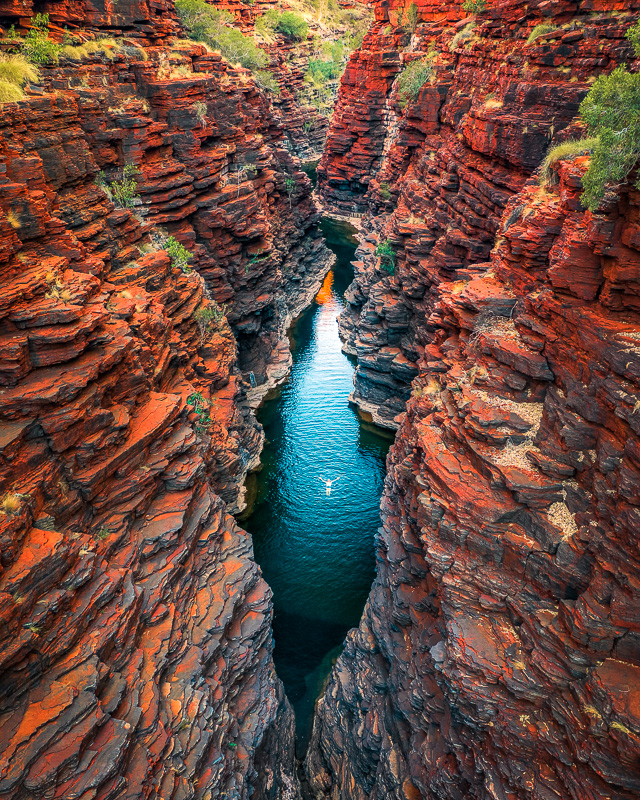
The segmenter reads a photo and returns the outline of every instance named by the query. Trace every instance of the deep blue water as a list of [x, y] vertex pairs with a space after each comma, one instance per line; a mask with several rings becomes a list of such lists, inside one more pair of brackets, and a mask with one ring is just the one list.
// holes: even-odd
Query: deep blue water
[[[379, 508], [390, 436], [362, 424], [348, 402], [353, 377], [354, 365], [341, 351], [337, 322], [344, 292], [352, 277], [351, 261], [356, 246], [348, 227], [325, 219], [322, 231], [338, 259], [311, 308], [303, 314], [291, 331], [294, 361], [291, 376], [276, 398], [265, 401], [258, 414], [268, 440], [262, 455], [263, 468], [257, 475], [257, 496], [250, 515], [241, 522], [253, 535], [255, 555], [274, 594], [275, 666], [296, 712], [299, 751], [303, 751], [309, 735], [314, 705], [349, 628], [357, 626], [374, 574], [374, 535], [380, 524]], [[322, 480], [337, 479], [328, 497]]]

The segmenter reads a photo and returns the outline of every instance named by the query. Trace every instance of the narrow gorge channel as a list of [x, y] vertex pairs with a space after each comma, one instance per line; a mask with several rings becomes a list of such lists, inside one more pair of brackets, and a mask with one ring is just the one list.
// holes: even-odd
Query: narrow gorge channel
[[639, 800], [640, 781], [640, 0], [172, 0], [0, 0], [0, 800]]
[[[321, 226], [327, 242], [337, 258], [313, 304], [296, 321], [289, 332], [294, 365], [286, 384], [264, 402], [257, 415], [267, 434], [260, 472], [251, 477], [250, 491], [254, 496], [249, 515], [240, 523], [252, 534], [256, 559], [274, 593], [274, 664], [296, 713], [297, 749], [302, 756], [311, 732], [313, 708], [349, 629], [358, 624], [375, 571], [374, 537], [380, 524], [379, 506], [391, 436], [362, 422], [347, 400], [353, 388], [354, 364], [342, 351], [336, 318], [344, 307], [343, 295], [353, 277], [352, 261], [356, 244], [351, 227], [325, 218]], [[336, 480], [328, 496], [321, 479]]]

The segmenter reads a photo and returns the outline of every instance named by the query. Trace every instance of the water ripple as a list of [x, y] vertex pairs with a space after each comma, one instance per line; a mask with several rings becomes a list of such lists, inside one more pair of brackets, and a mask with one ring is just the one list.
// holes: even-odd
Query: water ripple
[[[379, 506], [389, 439], [364, 428], [347, 400], [353, 384], [353, 366], [341, 350], [337, 322], [344, 290], [350, 281], [354, 244], [344, 227], [325, 220], [323, 230], [338, 259], [334, 271], [329, 274], [313, 306], [301, 317], [292, 333], [294, 360], [291, 376], [278, 397], [265, 403], [258, 414], [267, 436], [253, 513], [242, 523], [253, 535], [256, 558], [274, 594], [275, 665], [296, 711], [299, 743], [303, 748], [309, 732], [313, 704], [347, 630], [357, 625], [374, 575], [374, 536], [379, 524]], [[323, 480], [336, 480], [328, 497]]]

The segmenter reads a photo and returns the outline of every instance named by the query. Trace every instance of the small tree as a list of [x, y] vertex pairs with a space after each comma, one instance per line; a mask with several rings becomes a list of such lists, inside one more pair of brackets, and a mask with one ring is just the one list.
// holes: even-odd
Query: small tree
[[210, 304], [206, 306], [202, 306], [194, 312], [194, 319], [199, 326], [201, 337], [204, 343], [209, 338], [213, 331], [220, 330], [226, 318], [228, 312], [228, 308], [226, 304], [219, 305], [215, 300], [211, 300]]
[[95, 182], [107, 195], [113, 202], [123, 208], [132, 208], [139, 204], [140, 198], [137, 193], [137, 177], [139, 171], [136, 165], [129, 163], [124, 166], [121, 175], [121, 179], [116, 179], [108, 181], [103, 171], [100, 171], [96, 177]]
[[285, 11], [279, 17], [275, 29], [289, 39], [295, 41], [300, 41], [307, 38], [308, 30], [308, 25], [303, 18], [290, 11]]
[[285, 187], [289, 198], [290, 208], [292, 204], [291, 198], [296, 185], [295, 181], [290, 175], [286, 175], [284, 179]]
[[173, 236], [169, 236], [165, 243], [164, 248], [170, 257], [172, 266], [179, 269], [186, 274], [190, 274], [192, 270], [188, 262], [194, 255]]
[[619, 183], [625, 180], [640, 158], [640, 74], [629, 73], [623, 65], [607, 75], [600, 75], [580, 106], [580, 116], [587, 126], [590, 136], [598, 138], [587, 172], [583, 178], [584, 191], [582, 195], [583, 203], [592, 211], [596, 209], [604, 196], [606, 185], [610, 183]]
[[417, 27], [419, 19], [418, 10], [417, 6], [415, 2], [411, 2], [407, 9], [405, 10], [404, 15], [404, 21], [407, 28], [411, 33], [414, 33]]
[[25, 37], [22, 49], [23, 54], [30, 62], [38, 64], [58, 63], [61, 46], [48, 38], [49, 32], [49, 15], [40, 13], [31, 18], [32, 27]]

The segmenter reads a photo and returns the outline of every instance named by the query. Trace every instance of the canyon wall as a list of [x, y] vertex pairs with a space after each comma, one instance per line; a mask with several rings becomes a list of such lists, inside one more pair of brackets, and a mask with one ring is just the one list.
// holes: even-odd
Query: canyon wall
[[[631, 800], [640, 793], [640, 591], [638, 580], [640, 319], [638, 298], [640, 194], [629, 184], [607, 194], [596, 214], [584, 210], [579, 200], [589, 155], [580, 153], [552, 165], [547, 176], [532, 176], [550, 144], [583, 134], [575, 115], [595, 75], [634, 58], [624, 33], [638, 17], [639, 4], [511, 1], [464, 20], [462, 10], [437, 3], [419, 3], [422, 22], [411, 39], [396, 26], [402, 9], [379, 2], [376, 24], [349, 65], [318, 177], [324, 203], [341, 214], [367, 211], [349, 308], [341, 322], [346, 348], [360, 359], [353, 399], [379, 423], [399, 429], [391, 453], [382, 507], [383, 525], [377, 544], [377, 575], [360, 626], [351, 632], [318, 707], [306, 768], [316, 798], [387, 798]], [[394, 78], [413, 54], [428, 55], [434, 74], [414, 99], [402, 103]], [[375, 248], [383, 240], [395, 250], [395, 273], [389, 276]], [[530, 30], [543, 21], [554, 29], [527, 45]]]
[[0, 338], [0, 696], [0, 798], [296, 798], [292, 713], [272, 664], [271, 595], [253, 559], [251, 541], [229, 514], [243, 506], [242, 480], [258, 458], [263, 435], [250, 410], [262, 392], [285, 375], [290, 358], [285, 327], [316, 292], [331, 261], [317, 228], [310, 183], [287, 151], [269, 103], [245, 69], [235, 69], [203, 47], [171, 38], [179, 30], [171, 3], [15, 3], [2, 0], [1, 21], [23, 23], [36, 11], [50, 13], [54, 30], [70, 19], [83, 39], [107, 28], [126, 37], [93, 52], [82, 50], [42, 69], [24, 101], [0, 106]]

